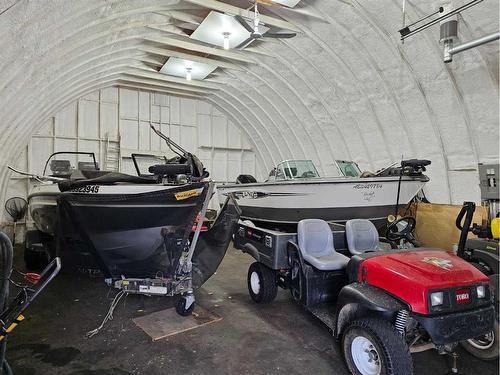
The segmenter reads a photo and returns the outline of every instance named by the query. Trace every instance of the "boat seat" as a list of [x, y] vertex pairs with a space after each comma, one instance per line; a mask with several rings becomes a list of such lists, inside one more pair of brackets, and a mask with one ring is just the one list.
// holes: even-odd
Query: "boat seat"
[[380, 241], [378, 232], [374, 224], [370, 220], [364, 219], [351, 219], [346, 222], [345, 229], [348, 248], [351, 254], [356, 255], [362, 254], [367, 252], [380, 251], [379, 241]]
[[323, 271], [333, 271], [345, 269], [349, 260], [348, 257], [335, 251], [334, 246], [332, 230], [324, 220], [318, 219], [303, 219], [298, 224], [298, 245], [303, 258], [307, 262], [317, 269]]

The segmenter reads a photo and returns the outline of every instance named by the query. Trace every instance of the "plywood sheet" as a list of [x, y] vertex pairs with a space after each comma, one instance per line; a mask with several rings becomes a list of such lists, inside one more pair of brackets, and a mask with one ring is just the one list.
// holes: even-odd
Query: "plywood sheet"
[[[416, 236], [418, 240], [422, 242], [424, 246], [440, 248], [447, 250], [452, 250], [454, 244], [458, 243], [460, 235], [460, 231], [456, 228], [455, 224], [456, 218], [461, 209], [462, 205], [429, 204], [431, 203], [418, 203], [416, 213], [416, 219], [417, 223], [416, 230]], [[473, 223], [482, 224], [488, 219], [488, 213], [485, 207], [477, 206], [473, 218]], [[470, 233], [469, 237], [474, 238], [475, 236]]]
[[196, 306], [191, 316], [187, 317], [183, 317], [176, 313], [175, 309], [168, 309], [160, 311], [141, 317], [133, 319], [134, 323], [143, 330], [155, 341], [163, 338], [194, 329], [222, 320], [222, 317], [214, 313], [199, 306]]

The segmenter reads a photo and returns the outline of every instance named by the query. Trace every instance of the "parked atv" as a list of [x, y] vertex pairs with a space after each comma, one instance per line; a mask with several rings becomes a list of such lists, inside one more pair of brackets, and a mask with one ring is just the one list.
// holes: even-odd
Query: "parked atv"
[[[413, 367], [411, 353], [434, 348], [441, 354], [452, 354], [456, 360], [455, 348], [459, 342], [486, 334], [493, 329], [495, 317], [488, 277], [459, 257], [440, 250], [421, 248], [385, 251], [380, 249], [378, 232], [370, 221], [361, 219], [351, 220], [346, 223], [345, 230], [332, 230], [324, 220], [310, 219], [299, 222], [297, 234], [275, 232], [240, 224], [234, 240], [235, 247], [251, 254], [257, 261], [251, 265], [248, 274], [248, 287], [251, 298], [258, 303], [271, 302], [276, 295], [278, 286], [290, 290], [293, 299], [302, 304], [332, 329], [335, 338], [339, 340], [348, 369], [354, 374], [413, 374]], [[405, 228], [410, 219], [403, 218], [395, 221], [390, 236], [394, 240], [406, 237], [410, 243], [413, 239]]]
[[[472, 224], [473, 215], [475, 210], [475, 203], [471, 202], [464, 202], [463, 206], [456, 220], [456, 226], [461, 232], [460, 240], [458, 246], [457, 255], [469, 262], [480, 271], [490, 278], [496, 312], [496, 316], [494, 330], [483, 335], [461, 342], [462, 346], [473, 355], [484, 360], [496, 360], [499, 356], [499, 339], [500, 335], [499, 326], [499, 298], [498, 294], [499, 276], [499, 256], [500, 244], [499, 240], [500, 234], [498, 229], [500, 218], [493, 219], [492, 225], [482, 226], [476, 224]], [[469, 232], [475, 234], [478, 238], [470, 239], [466, 239]]]

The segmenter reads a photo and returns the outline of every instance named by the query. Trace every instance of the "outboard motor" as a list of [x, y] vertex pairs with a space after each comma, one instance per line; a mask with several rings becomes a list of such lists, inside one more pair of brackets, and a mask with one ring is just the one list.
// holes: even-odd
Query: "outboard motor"
[[407, 160], [403, 160], [401, 163], [401, 167], [403, 168], [403, 174], [406, 174], [412, 176], [421, 174], [426, 171], [425, 167], [431, 164], [431, 162], [432, 161], [423, 159], [424, 160], [418, 159], [411, 159]]

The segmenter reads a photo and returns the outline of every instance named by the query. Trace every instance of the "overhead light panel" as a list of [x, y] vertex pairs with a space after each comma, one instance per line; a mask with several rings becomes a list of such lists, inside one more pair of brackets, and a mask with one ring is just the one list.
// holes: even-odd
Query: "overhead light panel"
[[270, 0], [274, 3], [286, 6], [292, 8], [296, 6], [300, 1], [301, 0]]
[[170, 57], [160, 70], [160, 73], [179, 77], [184, 78], [188, 81], [195, 80], [202, 80], [204, 79], [217, 68], [217, 66], [179, 58], [174, 57]]

